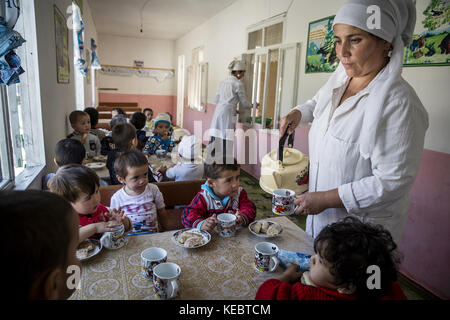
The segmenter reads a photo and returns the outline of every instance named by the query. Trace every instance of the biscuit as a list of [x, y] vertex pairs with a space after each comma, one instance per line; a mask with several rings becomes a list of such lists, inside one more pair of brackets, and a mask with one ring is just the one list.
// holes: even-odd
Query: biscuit
[[281, 230], [281, 226], [276, 224], [272, 224], [267, 230], [266, 234], [268, 235], [266, 236], [274, 236], [279, 234]]
[[257, 222], [253, 225], [252, 230], [256, 233], [260, 233], [262, 225], [260, 222]]
[[178, 242], [182, 244], [183, 244], [190, 238], [195, 237], [199, 238], [203, 238], [204, 237], [200, 234], [192, 232], [186, 231], [185, 230], [178, 238]]
[[266, 220], [262, 225], [261, 230], [259, 230], [263, 233], [266, 233], [270, 225]]
[[184, 244], [186, 248], [187, 247], [193, 247], [201, 245], [204, 243], [203, 237], [199, 238], [200, 237], [191, 237], [187, 239]]

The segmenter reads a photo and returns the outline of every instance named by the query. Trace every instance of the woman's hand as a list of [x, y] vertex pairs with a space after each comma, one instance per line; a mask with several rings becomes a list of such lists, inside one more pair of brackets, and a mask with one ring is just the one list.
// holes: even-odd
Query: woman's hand
[[202, 224], [200, 229], [203, 230], [205, 230], [209, 232], [212, 232], [217, 224], [218, 222], [216, 213], [210, 217], [206, 219], [205, 220]]
[[278, 277], [278, 281], [279, 280], [282, 282], [286, 282], [290, 283], [297, 282], [301, 279], [302, 275], [302, 273], [297, 271], [299, 266], [296, 264], [293, 264], [289, 265], [282, 275]]
[[293, 203], [299, 206], [295, 212], [296, 213], [312, 215], [318, 214], [325, 210], [329, 208], [345, 208], [340, 198], [338, 193], [338, 189], [334, 189], [327, 191], [306, 193], [301, 195], [297, 196]]
[[284, 117], [280, 120], [280, 137], [283, 136], [286, 131], [286, 129], [288, 134], [292, 134], [295, 130], [299, 124], [302, 116], [300, 111], [296, 110], [292, 110]]

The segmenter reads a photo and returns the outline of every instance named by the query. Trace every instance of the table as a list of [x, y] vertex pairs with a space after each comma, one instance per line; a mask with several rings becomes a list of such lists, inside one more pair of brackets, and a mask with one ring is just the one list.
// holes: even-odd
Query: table
[[282, 225], [283, 231], [279, 237], [268, 239], [258, 237], [254, 235], [246, 228], [237, 231], [235, 236], [231, 238], [222, 238], [213, 232], [211, 242], [204, 246], [196, 249], [188, 249], [177, 246], [171, 239], [172, 235], [175, 231], [145, 235], [126, 237], [127, 241], [125, 246], [116, 251], [104, 249], [95, 257], [82, 263], [82, 272], [81, 289], [76, 290], [70, 300], [93, 300], [97, 299], [140, 300], [144, 299], [155, 300], [152, 281], [146, 279], [141, 275], [140, 262], [140, 252], [149, 247], [162, 247], [168, 252], [168, 262], [173, 262], [181, 266], [180, 287], [180, 295], [174, 299], [179, 300], [213, 300], [217, 299], [230, 300], [253, 300], [260, 285], [266, 280], [280, 275], [283, 270], [279, 266], [274, 273], [262, 273], [253, 268], [254, 246], [259, 242], [268, 240], [274, 243], [281, 249], [313, 254], [313, 240], [301, 229], [286, 217], [274, 217], [266, 220], [274, 221]]
[[[100, 169], [93, 169], [99, 177], [100, 178], [108, 182], [110, 181], [110, 176], [108, 168], [106, 166]], [[85, 163], [97, 162], [101, 162], [106, 164], [106, 158], [105, 156], [105, 160], [99, 161], [101, 160], [96, 160], [90, 159]]]

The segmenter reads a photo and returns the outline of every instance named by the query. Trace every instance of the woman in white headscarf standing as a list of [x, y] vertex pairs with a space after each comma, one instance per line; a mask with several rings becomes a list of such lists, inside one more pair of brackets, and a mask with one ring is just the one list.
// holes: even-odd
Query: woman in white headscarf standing
[[[240, 103], [240, 108], [251, 108], [252, 104], [247, 101], [244, 85], [240, 80], [244, 77], [246, 68], [244, 61], [236, 60], [229, 65], [232, 74], [219, 84], [217, 94], [215, 99], [216, 107], [211, 123], [210, 130], [211, 141], [209, 147], [210, 152], [214, 155], [218, 155], [227, 154], [227, 159], [233, 159], [233, 149], [234, 135], [237, 119], [237, 104]], [[217, 157], [218, 162], [225, 158]]]
[[401, 76], [404, 49], [411, 41], [416, 19], [416, 10], [411, 0], [349, 0], [341, 7], [334, 20], [333, 27], [336, 45], [336, 53], [341, 63], [328, 81], [310, 101], [296, 107], [280, 121], [280, 134], [293, 132], [298, 125], [306, 125], [311, 122], [309, 134], [309, 192], [297, 197], [295, 203], [299, 205], [297, 213], [307, 214], [307, 233], [314, 238], [327, 225], [352, 215], [364, 221], [382, 225], [389, 230], [398, 245], [408, 213], [409, 201], [408, 194], [418, 171], [424, 144], [425, 133], [428, 127], [428, 115], [415, 91]]

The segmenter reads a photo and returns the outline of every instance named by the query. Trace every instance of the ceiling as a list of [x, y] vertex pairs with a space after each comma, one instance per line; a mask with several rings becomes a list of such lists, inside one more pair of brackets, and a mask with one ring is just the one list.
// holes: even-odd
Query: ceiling
[[[105, 34], [129, 37], [138, 37], [156, 39], [175, 40], [197, 27], [233, 3], [238, 0], [84, 0], [88, 2], [98, 34]], [[141, 18], [143, 22], [142, 34], [140, 31], [141, 26]]]

